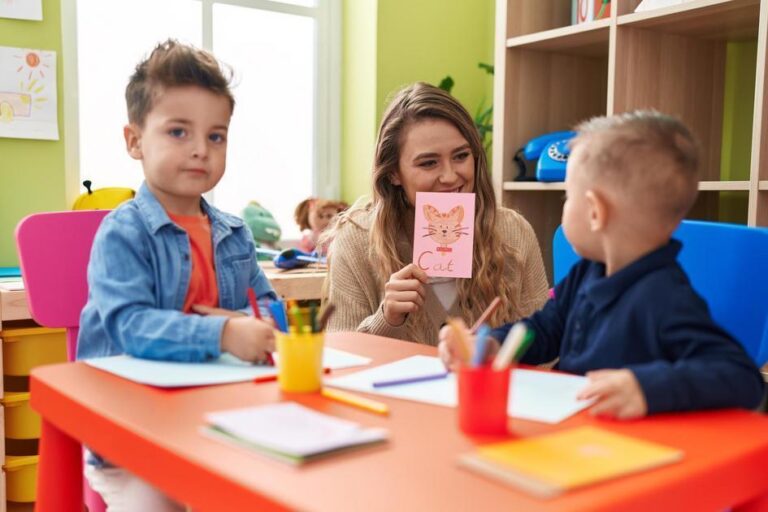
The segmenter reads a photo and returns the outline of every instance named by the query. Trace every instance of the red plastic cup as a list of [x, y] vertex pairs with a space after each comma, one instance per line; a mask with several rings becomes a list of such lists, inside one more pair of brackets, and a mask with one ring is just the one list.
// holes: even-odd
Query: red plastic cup
[[510, 369], [499, 371], [492, 370], [490, 365], [478, 367], [460, 367], [457, 374], [459, 399], [458, 404], [459, 426], [464, 433], [471, 435], [504, 435], [508, 434], [507, 423], [507, 412], [509, 388]]

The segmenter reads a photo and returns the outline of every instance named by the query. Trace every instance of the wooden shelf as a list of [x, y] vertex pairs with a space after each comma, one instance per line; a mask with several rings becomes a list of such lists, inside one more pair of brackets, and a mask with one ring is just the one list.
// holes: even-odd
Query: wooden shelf
[[503, 190], [508, 191], [565, 191], [565, 186], [564, 182], [548, 182], [548, 183], [533, 181], [525, 182], [509, 181], [503, 183]]
[[749, 181], [701, 181], [699, 184], [699, 191], [748, 191], [750, 183]]
[[506, 44], [508, 48], [518, 48], [585, 56], [607, 56], [610, 30], [610, 18], [596, 21], [563, 27], [507, 39]]
[[[594, 116], [651, 108], [680, 118], [699, 141], [701, 147], [699, 195], [688, 217], [768, 226], [768, 176], [760, 171], [768, 165], [768, 0], [690, 0], [678, 5], [637, 13], [633, 12], [641, 0], [613, 0], [611, 18], [570, 26], [571, 2], [564, 0], [497, 0], [496, 37], [495, 41], [493, 182], [500, 204], [518, 211], [528, 220], [538, 237], [547, 274], [552, 278], [552, 234], [561, 221], [565, 183], [515, 182], [516, 170], [511, 164], [517, 151], [532, 138], [556, 130], [564, 130]], [[754, 69], [740, 70], [747, 80], [755, 80], [754, 100], [751, 112], [739, 112], [744, 125], [752, 123], [751, 153], [760, 157], [751, 159], [749, 172], [738, 175], [744, 180], [721, 181], [724, 134], [734, 136], [726, 108], [726, 82], [734, 77], [727, 73], [733, 42], [757, 40], [757, 53]]]
[[720, 40], [738, 40], [757, 38], [760, 6], [760, 0], [697, 0], [673, 6], [619, 16], [616, 23], [620, 26], [630, 26], [634, 28], [642, 28], [672, 34]]
[[[552, 191], [561, 191], [565, 190], [565, 186], [564, 182], [526, 182], [508, 181], [503, 183], [503, 190], [508, 191], [541, 191], [545, 192]], [[749, 191], [750, 181], [701, 181], [699, 184], [699, 191]], [[760, 181], [761, 187], [764, 185], [768, 191], [768, 181]]]

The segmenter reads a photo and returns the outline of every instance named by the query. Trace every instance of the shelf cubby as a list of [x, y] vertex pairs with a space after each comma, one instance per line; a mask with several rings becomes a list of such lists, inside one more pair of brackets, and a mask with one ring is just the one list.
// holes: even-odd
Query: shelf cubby
[[518, 210], [533, 226], [541, 243], [544, 262], [551, 274], [551, 237], [561, 217], [563, 183], [516, 182], [515, 154], [529, 139], [548, 132], [567, 129], [592, 116], [649, 108], [680, 117], [699, 140], [701, 150], [699, 197], [688, 217], [768, 226], [768, 109], [765, 70], [767, 64], [768, 0], [691, 0], [677, 5], [634, 13], [641, 0], [612, 0], [610, 18], [571, 26], [570, 2], [555, 0], [510, 0], [497, 2], [494, 113], [493, 182], [502, 205]]

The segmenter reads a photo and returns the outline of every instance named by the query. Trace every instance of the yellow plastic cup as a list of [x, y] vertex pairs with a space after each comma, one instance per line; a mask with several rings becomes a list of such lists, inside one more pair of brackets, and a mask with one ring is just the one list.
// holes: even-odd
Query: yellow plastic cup
[[280, 389], [286, 392], [315, 392], [320, 390], [322, 381], [322, 365], [324, 338], [324, 333], [277, 333], [276, 341], [278, 356], [278, 382]]

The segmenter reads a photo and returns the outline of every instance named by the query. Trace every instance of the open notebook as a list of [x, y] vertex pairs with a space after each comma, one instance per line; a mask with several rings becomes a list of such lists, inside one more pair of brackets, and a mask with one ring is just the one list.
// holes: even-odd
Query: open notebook
[[332, 454], [385, 441], [387, 437], [387, 430], [379, 428], [364, 428], [354, 422], [337, 418], [318, 412], [294, 402], [284, 402], [273, 404], [209, 413], [205, 416], [209, 426], [205, 432], [212, 436], [259, 452], [269, 457], [293, 464], [301, 464]]
[[552, 498], [568, 490], [679, 461], [684, 454], [681, 450], [618, 434], [594, 427], [585, 426], [536, 437], [485, 445], [480, 447], [474, 452], [460, 456], [459, 464], [466, 468], [510, 485], [540, 498]]

